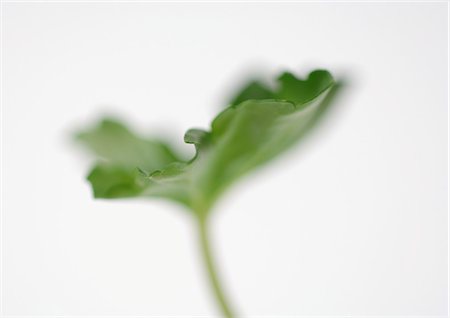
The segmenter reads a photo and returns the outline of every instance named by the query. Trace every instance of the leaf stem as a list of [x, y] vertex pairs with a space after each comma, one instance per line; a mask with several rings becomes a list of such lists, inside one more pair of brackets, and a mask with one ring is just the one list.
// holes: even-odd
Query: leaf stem
[[207, 216], [199, 216], [198, 221], [199, 241], [201, 249], [203, 260], [205, 264], [208, 275], [209, 280], [217, 302], [224, 317], [229, 318], [235, 317], [233, 314], [228, 301], [224, 294], [223, 289], [217, 274], [217, 270], [213, 259], [209, 242], [208, 231]]

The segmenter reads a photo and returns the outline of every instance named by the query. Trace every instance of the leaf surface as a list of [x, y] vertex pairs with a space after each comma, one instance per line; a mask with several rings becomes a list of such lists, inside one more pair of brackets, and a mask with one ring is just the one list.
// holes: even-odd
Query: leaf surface
[[195, 145], [196, 151], [195, 157], [188, 161], [182, 161], [170, 147], [159, 141], [138, 137], [120, 123], [109, 120], [102, 121], [98, 127], [81, 133], [78, 137], [102, 160], [93, 169], [87, 178], [91, 182], [96, 198], [114, 198], [140, 196], [159, 197], [170, 199], [186, 206], [196, 213], [203, 215], [207, 213], [226, 188], [242, 176], [272, 159], [297, 142], [312, 126], [320, 113], [325, 100], [335, 83], [331, 75], [326, 71], [319, 70], [311, 73], [306, 80], [300, 80], [290, 73], [284, 73], [278, 77], [278, 85], [276, 89], [271, 90], [259, 82], [251, 82], [236, 93], [229, 106], [225, 109], [213, 120], [209, 131], [198, 129], [190, 129], [184, 136], [184, 142]]

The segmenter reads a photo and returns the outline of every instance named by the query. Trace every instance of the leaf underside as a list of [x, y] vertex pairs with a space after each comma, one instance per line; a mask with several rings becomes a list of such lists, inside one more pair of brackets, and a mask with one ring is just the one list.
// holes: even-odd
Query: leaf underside
[[184, 161], [178, 153], [167, 144], [161, 141], [138, 136], [117, 120], [105, 118], [95, 127], [79, 133], [76, 137], [87, 146], [97, 157], [98, 161], [87, 177], [92, 186], [95, 198], [160, 197], [175, 201], [184, 205], [197, 214], [206, 214], [223, 191], [241, 176], [272, 159], [291, 146], [304, 136], [320, 113], [326, 97], [332, 89], [335, 83], [331, 75], [327, 71], [319, 70], [310, 73], [306, 80], [297, 79], [293, 74], [285, 73], [278, 77], [278, 87], [273, 90], [256, 81], [251, 82], [235, 95], [228, 106], [212, 121], [210, 130], [191, 129], [184, 135], [184, 142], [195, 145], [196, 153], [192, 160]]

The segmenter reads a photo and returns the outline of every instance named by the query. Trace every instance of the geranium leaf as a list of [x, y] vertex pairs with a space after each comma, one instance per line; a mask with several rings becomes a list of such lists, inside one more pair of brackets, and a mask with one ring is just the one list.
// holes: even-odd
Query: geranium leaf
[[325, 99], [335, 85], [333, 78], [327, 71], [313, 71], [306, 80], [297, 79], [293, 74], [285, 73], [278, 77], [278, 86], [273, 91], [258, 82], [251, 82], [235, 95], [228, 107], [213, 120], [209, 131], [198, 129], [190, 129], [184, 136], [184, 142], [195, 145], [196, 155], [190, 160], [184, 161], [168, 146], [162, 142], [139, 137], [117, 121], [104, 120], [95, 128], [79, 134], [78, 138], [86, 144], [102, 161], [95, 166], [88, 178], [92, 185], [95, 197], [112, 198], [142, 196], [167, 198], [183, 204], [199, 215], [206, 214], [210, 209], [223, 191], [239, 178], [255, 168], [269, 161], [297, 142], [309, 129], [322, 109]]

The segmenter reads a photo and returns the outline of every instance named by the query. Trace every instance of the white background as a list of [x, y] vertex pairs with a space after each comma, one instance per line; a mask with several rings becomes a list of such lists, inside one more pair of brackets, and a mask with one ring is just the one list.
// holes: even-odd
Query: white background
[[314, 68], [325, 68], [347, 83], [321, 125], [300, 145], [278, 161], [243, 180], [227, 193], [215, 211], [213, 224], [216, 253], [227, 288], [242, 317], [320, 315], [445, 315], [447, 311], [447, 117], [447, 3], [361, 4], [349, 3], [183, 4], [144, 4], [5, 3], [3, 7], [2, 206], [2, 311], [4, 315], [84, 315], [213, 316], [217, 314], [200, 263], [191, 216], [177, 206], [159, 200], [94, 201], [85, 177], [90, 161], [70, 140], [70, 132], [108, 112], [122, 116], [142, 132], [167, 133], [182, 147], [182, 133], [192, 126], [206, 127], [225, 102], [226, 94], [250, 71], [272, 76], [287, 68], [302, 76]]

